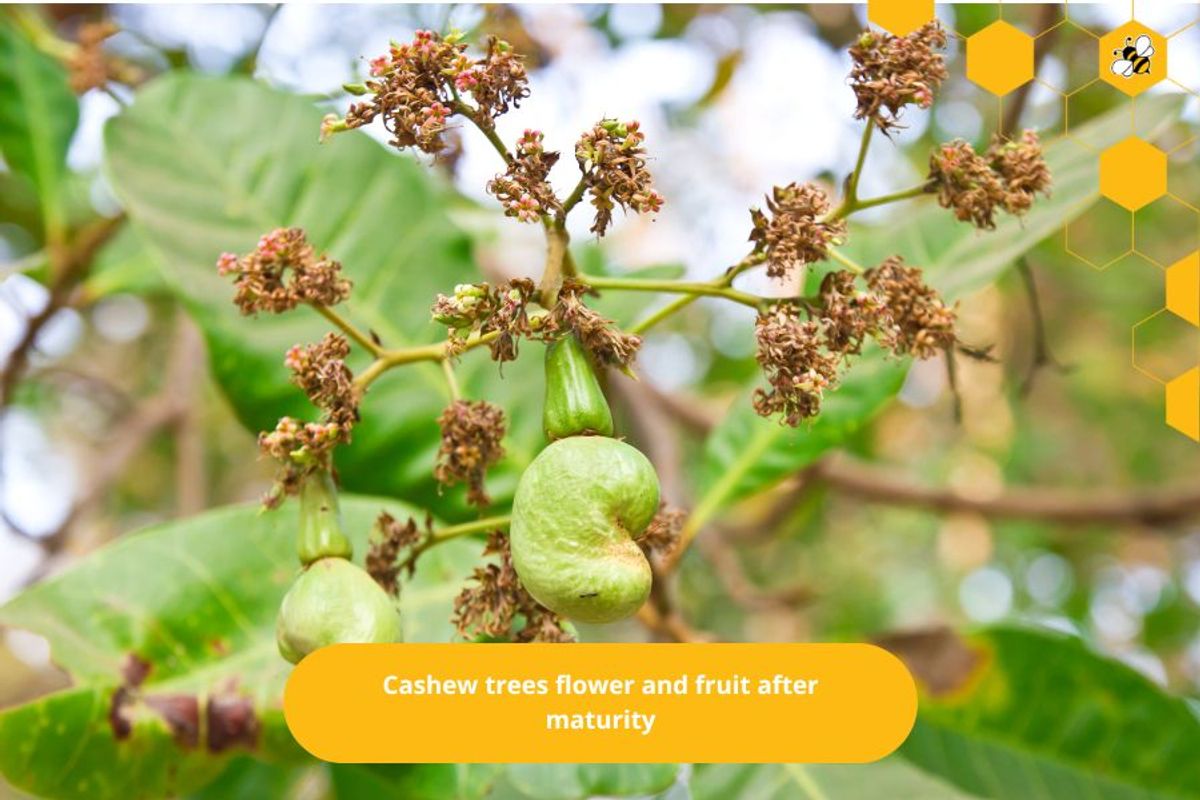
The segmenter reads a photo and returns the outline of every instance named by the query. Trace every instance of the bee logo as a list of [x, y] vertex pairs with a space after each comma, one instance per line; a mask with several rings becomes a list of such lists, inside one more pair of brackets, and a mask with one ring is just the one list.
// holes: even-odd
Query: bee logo
[[1126, 37], [1124, 47], [1120, 49], [1114, 49], [1112, 54], [1118, 57], [1111, 64], [1111, 72], [1129, 79], [1135, 75], [1150, 75], [1151, 57], [1156, 53], [1149, 36], [1144, 34], [1137, 37], [1136, 41], [1131, 37]]

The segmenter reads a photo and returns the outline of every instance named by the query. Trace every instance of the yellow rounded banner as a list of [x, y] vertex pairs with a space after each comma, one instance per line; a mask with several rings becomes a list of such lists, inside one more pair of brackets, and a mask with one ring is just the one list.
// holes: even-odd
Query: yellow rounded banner
[[286, 722], [297, 741], [318, 759], [342, 763], [687, 762], [720, 763], [820, 762], [862, 763], [880, 759], [896, 749], [910, 733], [918, 707], [914, 680], [899, 659], [881, 648], [865, 644], [346, 644], [314, 651], [293, 670], [284, 693]]

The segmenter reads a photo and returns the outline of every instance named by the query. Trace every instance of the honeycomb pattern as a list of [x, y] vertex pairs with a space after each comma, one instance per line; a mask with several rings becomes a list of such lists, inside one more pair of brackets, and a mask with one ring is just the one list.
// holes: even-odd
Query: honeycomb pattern
[[967, 78], [995, 95], [1003, 96], [1035, 78], [1034, 38], [1008, 22], [1001, 20], [989, 25], [967, 39], [966, 45], [967, 61]]
[[[1167, 39], [1134, 19], [1099, 38], [1100, 77], [1105, 81], [1131, 96], [1136, 96], [1167, 77]], [[1147, 43], [1150, 49], [1144, 54], [1139, 46]]]
[[897, 36], [904, 36], [914, 31], [934, 18], [934, 0], [868, 0], [867, 15], [870, 22]]
[[1144, 140], [1133, 135], [1102, 152], [1100, 158], [1100, 190], [1103, 195], [1132, 211], [1137, 210], [1167, 193], [1167, 154]]
[[[1137, 7], [1150, 0], [1131, 0], [1111, 7], [1129, 12], [1129, 21], [1115, 28], [1095, 28], [1087, 16], [1073, 16], [1070, 3], [1064, 3], [1061, 14], [1040, 13], [1000, 2], [994, 18], [976, 29], [954, 32], [965, 45], [967, 79], [997, 97], [1002, 116], [1004, 96], [1034, 80], [1034, 94], [1052, 92], [1062, 97], [1062, 137], [1093, 153], [1097, 164], [1094, 202], [1063, 227], [1063, 246], [1071, 256], [1099, 271], [1128, 258], [1140, 258], [1164, 271], [1167, 301], [1163, 308], [1132, 328], [1133, 367], [1165, 386], [1167, 424], [1200, 443], [1200, 193], [1200, 172], [1195, 159], [1200, 143], [1193, 130], [1176, 125], [1168, 135], [1158, 129], [1156, 121], [1140, 120], [1135, 98], [1155, 85], [1200, 96], [1200, 78], [1190, 82], [1167, 73], [1169, 40], [1189, 29], [1187, 25], [1165, 36], [1136, 18]], [[1124, 139], [1114, 143], [1112, 131], [1089, 131], [1085, 123], [1101, 111], [1123, 103], [1129, 104], [1129, 128]], [[1048, 57], [1079, 49], [1062, 45], [1073, 42], [1099, 56], [1064, 61]], [[1157, 20], [1152, 7], [1143, 9]]]

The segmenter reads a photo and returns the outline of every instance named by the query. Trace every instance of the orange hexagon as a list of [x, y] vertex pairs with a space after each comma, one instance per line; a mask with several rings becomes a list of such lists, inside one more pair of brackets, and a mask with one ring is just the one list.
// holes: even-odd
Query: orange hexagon
[[1134, 212], [1167, 192], [1167, 154], [1142, 139], [1132, 136], [1103, 151], [1100, 157], [1100, 193]]
[[934, 18], [934, 0], [868, 0], [867, 14], [869, 21], [897, 36], [904, 36], [916, 30]]
[[1200, 251], [1196, 251], [1172, 265], [1166, 272], [1166, 306], [1168, 310], [1196, 326], [1200, 326]]
[[1167, 39], [1136, 20], [1123, 25], [1099, 39], [1100, 76], [1105, 81], [1131, 96], [1137, 95], [1167, 77]]
[[1007, 22], [998, 20], [967, 39], [966, 54], [966, 72], [969, 79], [994, 94], [1002, 96], [1033, 79], [1035, 72], [1034, 41], [1032, 37]]
[[1166, 384], [1166, 420], [1168, 425], [1195, 440], [1200, 442], [1200, 367], [1195, 367]]

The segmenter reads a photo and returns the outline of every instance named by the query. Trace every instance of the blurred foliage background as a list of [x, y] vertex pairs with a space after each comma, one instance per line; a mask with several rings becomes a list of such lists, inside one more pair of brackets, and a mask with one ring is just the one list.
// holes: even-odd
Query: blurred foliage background
[[[1200, 332], [1168, 314], [1151, 318], [1163, 305], [1163, 267], [1200, 247], [1199, 25], [1172, 39], [1170, 78], [1152, 93], [1173, 95], [1179, 105], [1143, 133], [1170, 153], [1170, 196], [1136, 212], [1136, 242], [1128, 212], [1099, 196], [1058, 225], [1014, 268], [959, 298], [962, 338], [994, 349], [995, 363], [958, 359], [954, 392], [944, 362], [918, 363], [877, 417], [838, 438], [839, 449], [714, 514], [681, 564], [671, 611], [689, 635], [756, 641], [871, 640], [894, 631], [1024, 621], [1073, 633], [1179, 696], [1200, 697], [1200, 530], [1195, 513], [1135, 513], [1157, 488], [1196, 492], [1200, 447], [1164, 425], [1161, 383], [1200, 361]], [[532, 98], [500, 124], [504, 138], [535, 126], [560, 150], [601, 113], [642, 120], [667, 208], [656, 220], [623, 219], [601, 246], [578, 228], [573, 239], [588, 270], [710, 277], [745, 254], [749, 207], [772, 185], [817, 178], [836, 185], [852, 166], [858, 143], [845, 49], [865, 23], [862, 8], [839, 5], [679, 6], [60, 6], [3, 10], [6, 32], [67, 63], [84, 25], [107, 19], [119, 28], [102, 49], [122, 65], [121, 78], [80, 95], [61, 187], [67, 225], [74, 230], [120, 214], [124, 204], [111, 183], [159, 157], [137, 145], [135, 124], [108, 133], [131, 142], [120, 157], [105, 153], [104, 124], [132, 103], [138, 85], [163, 73], [252, 76], [270, 87], [313, 98], [314, 111], [346, 107], [341, 85], [364, 75], [364, 60], [422, 27], [499, 33], [530, 58]], [[55, 293], [44, 209], [35, 183], [9, 168], [0, 172], [0, 348], [7, 356], [0, 447], [0, 602], [132, 530], [259, 497], [269, 484], [271, 466], [258, 460], [253, 433], [304, 399], [284, 386], [283, 350], [307, 331], [271, 320], [238, 321], [214, 277], [199, 274], [225, 245], [149, 220], [152, 197], [139, 196], [145, 216], [120, 225], [64, 292]], [[459, 148], [427, 169], [389, 152], [405, 182], [396, 192], [394, 224], [411, 233], [400, 248], [379, 234], [388, 218], [331, 255], [381, 278], [386, 289], [350, 308], [398, 335], [433, 338], [426, 304], [477, 266], [488, 277], [538, 274], [541, 233], [499, 217], [482, 187], [498, 169], [487, 143], [463, 130]], [[983, 144], [994, 130], [1030, 126], [1077, 161], [1097, 155], [1086, 125], [1130, 101], [1096, 77], [1096, 36], [1126, 20], [1127, 3], [1060, 6], [1006, 7], [1004, 17], [1038, 38], [1038, 81], [1001, 104], [965, 79], [961, 39], [950, 42], [950, 79], [932, 113], [908, 115], [909, 128], [873, 147], [863, 184], [868, 196], [911, 185], [923, 175], [931, 146], [956, 136]], [[624, 435], [653, 458], [671, 502], [690, 509], [712, 485], [712, 429], [736, 415], [757, 375], [750, 313], [704, 300], [650, 334], [639, 361], [640, 385], [614, 377], [609, 385]], [[397, 373], [369, 397], [353, 463], [340, 465], [358, 492], [397, 497], [453, 521], [465, 513], [456, 493], [438, 494], [429, 475], [437, 435], [427, 427], [447, 398]], [[505, 406], [513, 418], [512, 458], [495, 480], [500, 498], [510, 491], [537, 426], [539, 354], [534, 347], [498, 381], [491, 363], [464, 358], [466, 385]], [[0, 639], [0, 708], [66, 685], [42, 638], [13, 628]], [[271, 131], [280, 121], [251, 98], [237, 106], [182, 110], [179, 132], [219, 145], [227, 129]], [[1022, 510], [1024, 499], [1054, 490], [1057, 509], [1126, 502], [1135, 512], [1100, 521]], [[699, 797], [767, 797], [748, 776], [709, 766]], [[996, 4], [938, 6], [946, 26], [967, 36], [999, 17]], [[1161, 32], [1186, 28], [1200, 17], [1195, 4], [1157, 4], [1139, 18]], [[908, 206], [866, 215], [852, 227], [882, 239], [912, 223]], [[600, 307], [628, 323], [663, 299], [612, 295]], [[281, 779], [255, 796], [320, 796], [330, 783]], [[641, 640], [663, 634], [632, 623], [584, 632], [586, 638]], [[271, 777], [234, 769], [211, 792], [228, 797]], [[333, 778], [341, 797], [373, 791], [368, 770]], [[182, 151], [150, 178], [194, 178], [194, 161]], [[860, 796], [835, 773], [817, 770], [829, 797]], [[427, 267], [416, 286], [387, 269], [394, 262]], [[972, 250], [997, 246], [988, 234], [957, 231]], [[779, 290], [752, 276], [754, 291]]]

